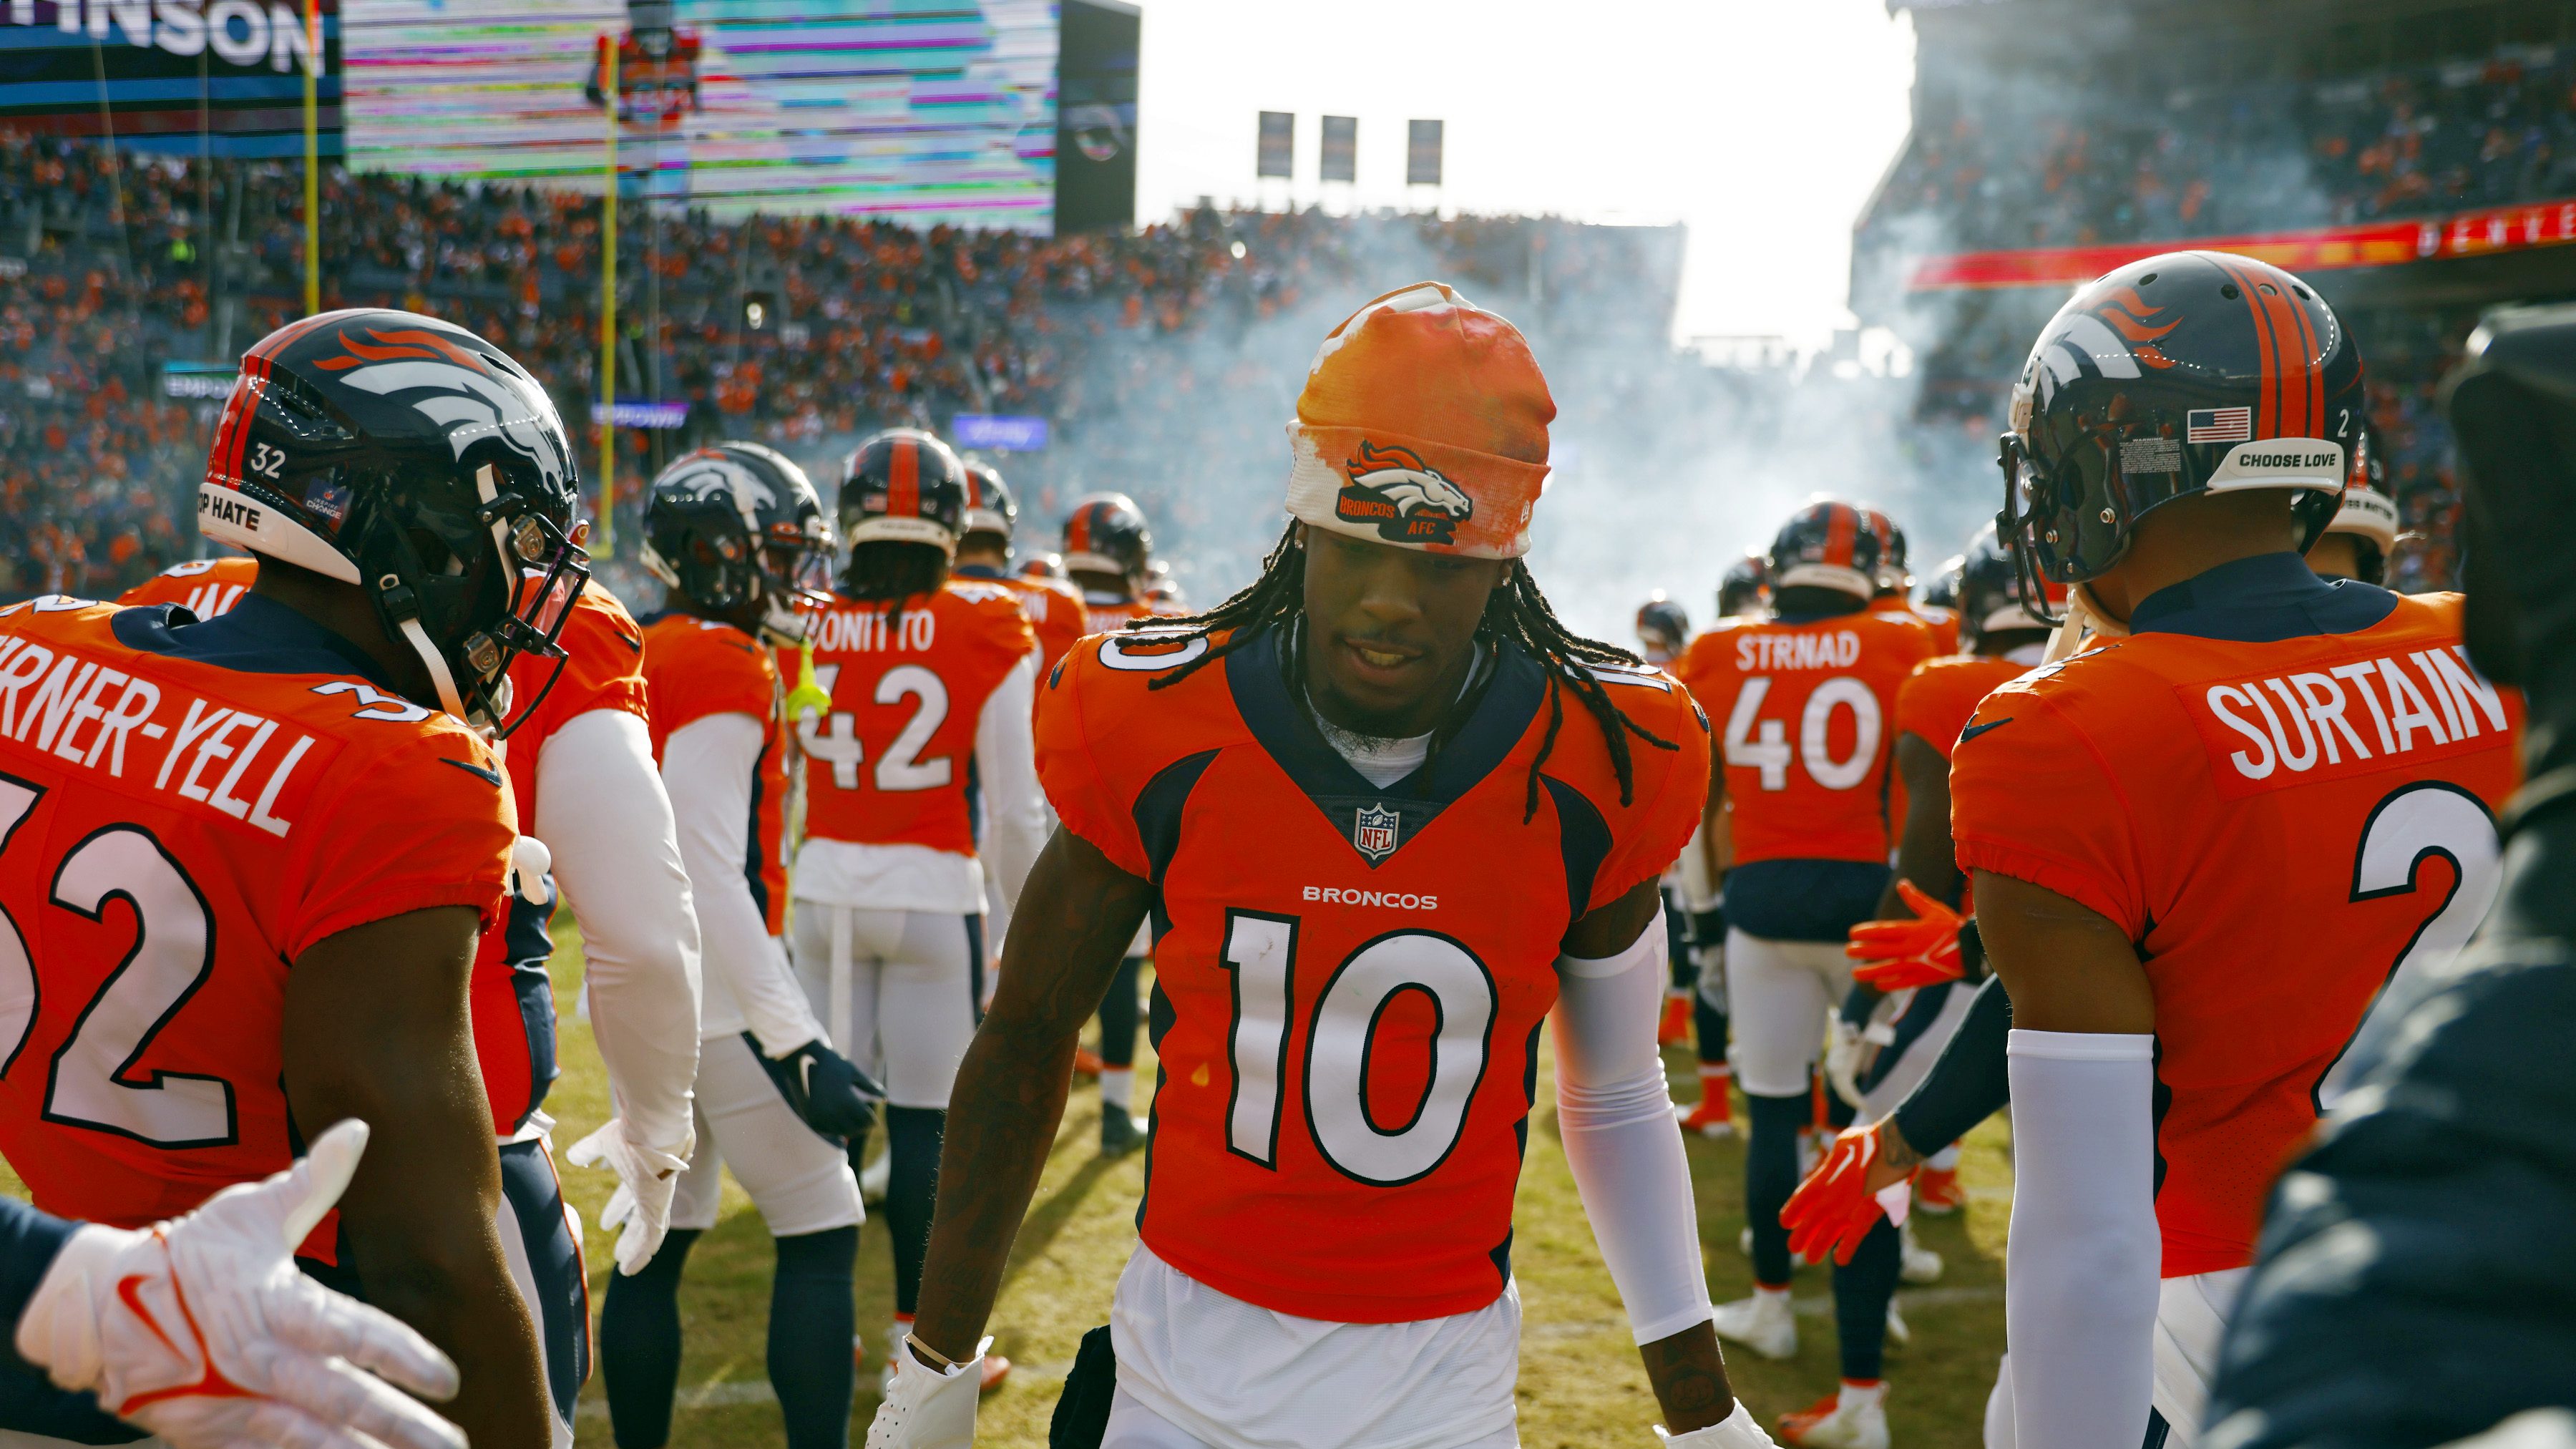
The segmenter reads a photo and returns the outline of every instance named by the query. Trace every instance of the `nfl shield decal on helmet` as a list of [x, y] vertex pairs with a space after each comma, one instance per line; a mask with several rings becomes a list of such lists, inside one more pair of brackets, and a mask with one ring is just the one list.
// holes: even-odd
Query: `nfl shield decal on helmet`
[[1378, 805], [1361, 808], [1355, 815], [1353, 842], [1356, 848], [1373, 863], [1381, 861], [1397, 848], [1401, 817], [1400, 812]]

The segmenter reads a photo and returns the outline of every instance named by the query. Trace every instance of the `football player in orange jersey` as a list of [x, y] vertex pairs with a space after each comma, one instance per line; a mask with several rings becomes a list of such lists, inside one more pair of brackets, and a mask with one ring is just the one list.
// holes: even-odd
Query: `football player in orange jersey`
[[2094, 624], [2094, 646], [2001, 687], [1983, 701], [1952, 755], [1953, 828], [1988, 954], [2014, 1003], [2008, 1054], [2018, 1176], [2007, 1275], [2009, 1362], [2000, 1390], [2021, 1445], [2190, 1444], [2197, 1436], [2206, 1383], [2273, 1176], [2339, 1092], [2342, 1056], [2384, 986], [2441, 962], [2483, 914], [2498, 877], [2494, 811], [2515, 780], [2511, 704], [2467, 665], [2458, 595], [2402, 597], [2357, 581], [2322, 582], [2300, 558], [2337, 511], [2363, 406], [2362, 362], [2338, 315], [2294, 275], [2240, 256], [2197, 251], [2146, 258], [2080, 290], [2043, 330], [2014, 391], [2003, 529], [2023, 566], [2075, 589], [2069, 608]]
[[224, 613], [251, 587], [258, 568], [255, 555], [231, 555], [177, 563], [121, 594], [116, 602], [125, 608], [168, 603], [183, 607], [202, 621]]
[[2375, 428], [2365, 423], [2339, 511], [2306, 554], [2311, 569], [2326, 579], [2355, 579], [2376, 585], [2386, 584], [2390, 559], [2399, 538], [2399, 512], [2385, 485], [2384, 464]]
[[1876, 575], [1876, 588], [1870, 607], [1873, 611], [1909, 614], [1931, 627], [1944, 655], [1956, 653], [1961, 645], [1957, 614], [1952, 608], [1916, 602], [1911, 595], [1915, 581], [1908, 564], [1909, 544], [1905, 532], [1885, 512], [1869, 506], [1862, 509], [1880, 543], [1880, 560]]
[[[967, 459], [968, 499], [952, 577], [996, 583], [1015, 592], [1040, 648], [1039, 672], [1042, 677], [1089, 628], [1082, 592], [1055, 572], [1012, 571], [1010, 564], [1018, 509], [1015, 497], [1000, 472], [988, 463]], [[1008, 898], [1000, 888], [994, 858], [982, 856], [986, 885], [986, 949], [989, 964], [997, 964], [999, 945], [1009, 926]], [[985, 988], [988, 1000], [995, 981], [989, 972]]]
[[[1975, 1009], [1982, 969], [1971, 934], [1965, 972], [1961, 960], [1961, 877], [1951, 855], [1947, 769], [1951, 745], [1984, 694], [2038, 663], [2051, 626], [2021, 606], [2019, 577], [1989, 527], [1964, 555], [1962, 626], [1971, 652], [1919, 663], [1897, 692], [1894, 763], [1909, 783], [1909, 812], [1900, 829], [1895, 872], [1876, 907], [1877, 919], [1852, 929], [1855, 988], [1844, 1005], [1836, 1051], [1851, 1047], [1853, 1059], [1835, 1074], [1836, 1087], [1852, 1099], [1860, 1120], [1837, 1138], [1780, 1214], [1794, 1253], [1847, 1263], [1876, 1236], [1897, 1236], [1907, 1281], [1928, 1281], [1940, 1271], [1939, 1256], [1915, 1246], [1903, 1229], [1906, 1201], [1897, 1193], [1892, 1210], [1875, 1195], [1916, 1175], [1924, 1211], [1947, 1212], [1958, 1208], [1955, 1137], [1987, 1113], [1981, 1108], [1943, 1136], [1930, 1137], [1930, 1158], [1914, 1150], [1901, 1124], [1941, 1120], [1941, 1105], [1916, 1101], [1912, 1095]], [[1890, 1441], [1881, 1395], [1863, 1392], [1827, 1399], [1785, 1425], [1783, 1438], [1825, 1449], [1882, 1449]], [[1837, 1313], [1855, 1324], [1884, 1319], [1895, 1280], [1857, 1279], [1849, 1293], [1837, 1278]], [[1993, 1057], [2001, 1062], [2001, 1028], [1992, 1033]], [[2007, 1009], [1998, 990], [1989, 1009]]]
[[[1696, 1103], [1675, 1108], [1681, 1128], [1713, 1139], [1731, 1136], [1733, 1131], [1725, 962], [1726, 921], [1723, 906], [1723, 863], [1731, 858], [1726, 811], [1721, 810], [1684, 852], [1680, 865], [1694, 979], [1693, 1024], [1700, 1094]], [[1768, 608], [1768, 557], [1750, 549], [1726, 569], [1715, 594], [1719, 620], [1756, 617]], [[1716, 844], [1709, 844], [1709, 831], [1716, 831]]]
[[0, 1149], [47, 1210], [137, 1228], [286, 1166], [303, 1136], [354, 1115], [374, 1134], [335, 1219], [302, 1244], [317, 1273], [410, 1323], [456, 1358], [463, 1384], [451, 1414], [479, 1445], [543, 1449], [554, 1437], [538, 1343], [493, 1219], [501, 1200], [486, 1097], [474, 1071], [467, 984], [478, 929], [498, 927], [516, 824], [497, 756], [477, 731], [501, 724], [511, 660], [550, 651], [588, 566], [569, 535], [577, 481], [570, 447], [546, 392], [508, 356], [461, 329], [408, 313], [366, 309], [305, 318], [269, 335], [247, 353], [198, 490], [201, 532], [260, 554], [254, 588], [219, 619], [44, 599], [0, 613], [0, 814], [7, 818], [0, 900], [23, 951], [15, 1045], [0, 1083]]
[[671, 1194], [689, 1155], [699, 973], [698, 935], [668, 801], [653, 767], [638, 625], [605, 587], [593, 580], [580, 591], [558, 636], [561, 660], [520, 659], [509, 671], [515, 714], [502, 754], [518, 818], [545, 847], [545, 865], [511, 898], [505, 928], [484, 935], [470, 988], [477, 1049], [501, 1155], [504, 1204], [499, 1221], [520, 1289], [536, 1315], [558, 1417], [559, 1442], [568, 1442], [577, 1395], [590, 1370], [590, 1303], [581, 1245], [566, 1214], [544, 1102], [558, 1071], [549, 925], [560, 895], [581, 927], [584, 994], [595, 1044], [608, 1073], [615, 1116], [564, 1154], [575, 1164], [612, 1169], [619, 1183], [600, 1224], [620, 1231], [615, 1258], [631, 1274], [652, 1257], [667, 1223]]
[[1055, 572], [1011, 569], [1014, 533], [1019, 511], [1015, 497], [1002, 475], [991, 464], [967, 459], [968, 498], [952, 576], [1002, 584], [1016, 593], [1041, 648], [1041, 673], [1051, 668], [1089, 628], [1082, 591]]
[[694, 1105], [696, 1147], [674, 1193], [668, 1236], [641, 1272], [611, 1279], [600, 1320], [600, 1347], [614, 1433], [624, 1449], [657, 1449], [666, 1442], [682, 1344], [676, 1293], [693, 1242], [716, 1223], [722, 1170], [729, 1165], [776, 1240], [766, 1360], [791, 1449], [826, 1449], [845, 1444], [854, 1384], [852, 1275], [863, 1208], [845, 1151], [847, 1138], [872, 1124], [874, 1086], [834, 1049], [791, 972], [783, 944], [790, 744], [773, 646], [801, 643], [834, 546], [813, 484], [796, 463], [757, 443], [720, 443], [675, 460], [653, 484], [646, 510], [644, 564], [668, 586], [666, 609], [644, 626], [653, 747], [672, 806], [703, 948], [704, 973]]
[[1519, 333], [1435, 283], [1378, 298], [1335, 330], [1297, 405], [1287, 531], [1253, 585], [1206, 615], [1087, 640], [1056, 670], [1040, 700], [1041, 768], [1064, 823], [1031, 878], [994, 1005], [961, 1073], [922, 1319], [868, 1440], [872, 1449], [965, 1444], [973, 1439], [973, 1365], [1006, 1259], [1059, 1121], [1078, 1031], [1141, 920], [1156, 931], [1158, 1088], [1138, 1249], [1059, 1406], [1059, 1432], [1106, 1449], [1397, 1444], [1439, 1449], [1514, 1444], [1520, 1314], [1510, 1266], [1512, 1200], [1532, 1114], [1539, 1030], [1555, 1014], [1560, 1135], [1678, 1449], [1768, 1443], [1730, 1393], [1708, 1317], [1689, 1183], [1654, 1038], [1665, 981], [1656, 881], [1694, 829], [1706, 787], [1706, 732], [1685, 691], [1620, 650], [1564, 631], [1523, 566], [1554, 405]]
[[[1879, 581], [1878, 537], [1861, 510], [1847, 503], [1819, 500], [1796, 513], [1781, 529], [1770, 552], [1771, 616], [1726, 622], [1693, 642], [1682, 675], [1713, 721], [1724, 720], [1725, 767], [1711, 793], [1704, 839], [1727, 804], [1733, 858], [1725, 874], [1726, 958], [1734, 1063], [1748, 1102], [1747, 1218], [1752, 1230], [1756, 1293], [1717, 1309], [1717, 1332], [1772, 1358], [1795, 1353], [1796, 1330], [1788, 1299], [1792, 1263], [1778, 1215], [1799, 1179], [1797, 1132], [1812, 1119], [1810, 1083], [1833, 1009], [1849, 991], [1849, 964], [1840, 950], [1848, 928], [1869, 916], [1886, 883], [1889, 851], [1884, 802], [1896, 691], [1913, 667], [1939, 650], [1929, 627], [1909, 614], [1870, 609]], [[1835, 1274], [1846, 1402], [1877, 1398], [1887, 1299], [1898, 1271], [1898, 1245], [1893, 1231]], [[1874, 1315], [1853, 1308], [1874, 1298], [1881, 1304]]]
[[[1690, 948], [1683, 867], [1678, 860], [1663, 879], [1662, 892], [1672, 982], [1658, 1036], [1659, 1045], [1677, 1045], [1690, 1035], [1696, 980]], [[1643, 661], [1659, 669], [1671, 669], [1686, 646], [1691, 633], [1686, 612], [1661, 590], [1655, 590], [1637, 612], [1635, 628]]]
[[[837, 511], [851, 552], [830, 607], [812, 625], [817, 678], [831, 697], [827, 714], [799, 725], [806, 770], [806, 835], [796, 861], [791, 945], [795, 970], [831, 1038], [885, 1084], [889, 1177], [884, 1208], [896, 1266], [894, 1345], [910, 1329], [938, 1177], [941, 1134], [958, 1067], [983, 1011], [985, 854], [992, 856], [996, 886], [1006, 905], [1014, 902], [1045, 832], [1031, 737], [1038, 646], [1014, 592], [994, 582], [949, 577], [968, 492], [964, 464], [930, 434], [899, 428], [870, 437], [846, 461]], [[849, 1163], [864, 1166], [865, 1134], [851, 1135]], [[1008, 1366], [997, 1358], [985, 1368], [987, 1388]]]
[[[1147, 594], [1153, 542], [1145, 517], [1131, 499], [1120, 493], [1096, 493], [1077, 499], [1063, 527], [1064, 559], [1069, 579], [1082, 591], [1088, 613], [1088, 633], [1113, 633], [1158, 612]], [[1150, 953], [1150, 933], [1141, 926], [1103, 997], [1098, 1013], [1100, 1049], [1097, 1055], [1078, 1053], [1074, 1070], [1097, 1073], [1102, 1094], [1101, 1147], [1104, 1155], [1121, 1156], [1143, 1145], [1147, 1126], [1133, 1115], [1133, 1062], [1141, 1020], [1139, 996], [1142, 969]]]

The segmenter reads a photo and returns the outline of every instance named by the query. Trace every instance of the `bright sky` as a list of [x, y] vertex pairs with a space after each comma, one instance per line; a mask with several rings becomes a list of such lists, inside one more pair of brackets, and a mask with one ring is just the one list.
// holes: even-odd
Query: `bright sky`
[[[1906, 134], [1913, 45], [1910, 25], [1877, 0], [1200, 0], [1144, 0], [1138, 218], [1154, 221], [1201, 197], [1303, 204], [1327, 192], [1316, 179], [1321, 113], [1358, 117], [1358, 183], [1331, 188], [1359, 206], [1425, 204], [1402, 187], [1406, 121], [1434, 117], [1446, 121], [1445, 209], [1558, 213], [1592, 221], [1687, 222], [1691, 235], [1677, 326], [1679, 334], [1780, 334], [1815, 347], [1846, 322], [1850, 225]], [[1254, 178], [1258, 111], [1296, 113], [1296, 179], [1291, 185]]]

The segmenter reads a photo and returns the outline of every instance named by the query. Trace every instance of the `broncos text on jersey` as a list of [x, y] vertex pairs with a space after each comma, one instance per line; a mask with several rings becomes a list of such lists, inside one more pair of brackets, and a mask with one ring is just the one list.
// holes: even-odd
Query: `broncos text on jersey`
[[1491, 1303], [1508, 1280], [1512, 1206], [1535, 1082], [1537, 1035], [1556, 996], [1559, 943], [1574, 920], [1662, 873], [1692, 833], [1707, 793], [1706, 728], [1684, 690], [1655, 670], [1602, 670], [1619, 707], [1675, 750], [1636, 743], [1633, 799], [1623, 804], [1606, 746], [1587, 712], [1570, 706], [1528, 820], [1529, 771], [1548, 727], [1548, 680], [1526, 653], [1507, 645], [1468, 721], [1416, 774], [1380, 789], [1329, 747], [1285, 681], [1275, 631], [1164, 690], [1150, 682], [1208, 647], [1132, 633], [1089, 638], [1074, 649], [1040, 693], [1039, 772], [1065, 826], [1125, 870], [1154, 882], [1158, 1086], [1140, 1234], [1157, 1255], [1190, 1277], [1261, 1308], [1334, 1322], [1388, 1322], [1454, 1315]]
[[812, 623], [816, 680], [831, 697], [830, 710], [819, 720], [799, 721], [799, 740], [806, 763], [807, 837], [866, 844], [911, 844], [971, 857], [975, 847], [968, 791], [977, 730], [986, 700], [1037, 646], [1016, 592], [995, 582], [954, 578], [941, 588], [896, 610], [839, 598]]
[[2334, 1090], [2329, 1076], [2385, 985], [2462, 944], [2494, 895], [2500, 868], [2494, 813], [2517, 782], [2515, 702], [2476, 676], [2464, 659], [2459, 595], [2405, 597], [2375, 623], [2261, 642], [2142, 631], [2007, 682], [1986, 697], [1953, 752], [1953, 821], [1960, 865], [2037, 884], [2109, 918], [2138, 945], [2154, 996], [2162, 1274], [2173, 1277], [2240, 1267], [2250, 1260], [2265, 1193]]
[[[46, 598], [0, 610], [0, 1121], [0, 1149], [46, 1211], [135, 1229], [192, 1208], [221, 1187], [288, 1167], [297, 1140], [282, 1086], [282, 1016], [289, 964], [319, 941], [350, 928], [429, 907], [465, 906], [497, 922], [516, 819], [492, 750], [461, 722], [400, 697], [351, 646], [284, 607], [250, 595], [219, 620], [172, 629], [170, 612]], [[307, 1244], [328, 1258], [328, 1231]]]

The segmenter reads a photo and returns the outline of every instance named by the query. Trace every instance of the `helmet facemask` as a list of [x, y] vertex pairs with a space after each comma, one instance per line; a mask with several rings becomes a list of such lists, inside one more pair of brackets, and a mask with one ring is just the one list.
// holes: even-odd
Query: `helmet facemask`
[[406, 641], [423, 662], [445, 710], [495, 738], [505, 738], [530, 711], [512, 713], [507, 671], [521, 654], [563, 661], [557, 638], [590, 574], [588, 557], [551, 510], [511, 485], [499, 466], [484, 461], [471, 474], [477, 505], [471, 513], [435, 505], [434, 491], [458, 486], [455, 477], [389, 480], [386, 487], [362, 491], [342, 531], [351, 555], [362, 562], [362, 582], [389, 637]]

